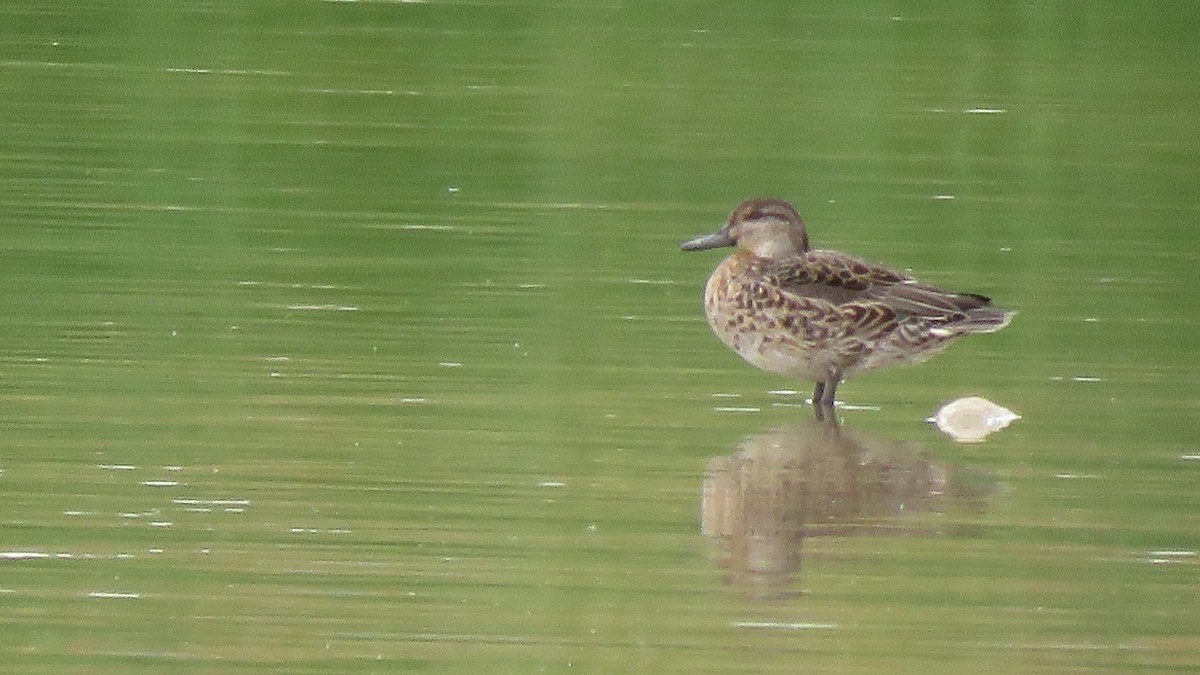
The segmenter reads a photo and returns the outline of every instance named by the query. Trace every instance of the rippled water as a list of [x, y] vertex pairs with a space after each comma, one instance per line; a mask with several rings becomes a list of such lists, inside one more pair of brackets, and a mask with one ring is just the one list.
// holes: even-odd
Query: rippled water
[[[12, 669], [35, 670], [344, 670], [835, 671], [1186, 670], [1200, 665], [1198, 374], [1195, 357], [1197, 108], [1194, 11], [1164, 6], [1153, 13], [1100, 2], [1079, 10], [947, 5], [882, 10], [871, 3], [670, 9], [421, 3], [161, 4], [152, 9], [115, 2], [83, 6], [12, 5], [0, 10], [0, 282], [7, 291], [0, 331], [0, 505], [0, 651]], [[810, 386], [757, 372], [719, 344], [704, 325], [698, 295], [719, 254], [680, 254], [679, 241], [717, 228], [738, 200], [765, 193], [796, 201], [816, 243], [896, 265], [939, 285], [986, 293], [1020, 313], [1004, 332], [965, 339], [928, 364], [866, 375], [843, 385], [840, 420], [816, 421], [803, 400]], [[1022, 417], [979, 445], [958, 445], [925, 422], [945, 401], [980, 394]]]

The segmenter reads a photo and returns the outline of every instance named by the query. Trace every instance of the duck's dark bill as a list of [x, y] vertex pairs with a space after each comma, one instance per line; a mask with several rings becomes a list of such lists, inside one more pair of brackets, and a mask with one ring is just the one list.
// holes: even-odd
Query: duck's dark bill
[[681, 249], [687, 251], [702, 250], [723, 247], [733, 246], [736, 242], [728, 230], [723, 229], [714, 233], [697, 237], [686, 242], [681, 245]]

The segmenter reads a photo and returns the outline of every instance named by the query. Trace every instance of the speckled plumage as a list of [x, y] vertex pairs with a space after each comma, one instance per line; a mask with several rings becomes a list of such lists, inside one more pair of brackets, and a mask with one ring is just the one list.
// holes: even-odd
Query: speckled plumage
[[832, 406], [838, 384], [851, 375], [891, 365], [924, 361], [961, 335], [1000, 330], [1010, 321], [1014, 313], [992, 306], [989, 298], [978, 294], [950, 292], [920, 283], [908, 275], [835, 251], [810, 249], [806, 228], [791, 204], [781, 199], [752, 199], [738, 205], [721, 231], [685, 242], [684, 251], [735, 245], [738, 249], [716, 268], [705, 287], [705, 311], [709, 324], [720, 339], [750, 363], [768, 372], [816, 381], [813, 406]]

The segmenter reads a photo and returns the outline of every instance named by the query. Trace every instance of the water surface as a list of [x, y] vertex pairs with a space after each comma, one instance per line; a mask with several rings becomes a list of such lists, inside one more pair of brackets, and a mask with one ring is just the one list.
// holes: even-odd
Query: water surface
[[[460, 671], [486, 664], [499, 671], [930, 671], [1186, 670], [1200, 665], [1197, 583], [1200, 380], [1192, 337], [1196, 330], [1198, 95], [1192, 9], [1101, 3], [1058, 9], [927, 3], [899, 10], [868, 2], [672, 8], [429, 3], [130, 4], [118, 1], [82, 6], [11, 5], [0, 11], [0, 279], [8, 298], [0, 327], [1, 653], [18, 670]], [[844, 385], [840, 428], [815, 422], [803, 399], [810, 386], [754, 371], [708, 333], [698, 295], [719, 254], [680, 254], [679, 241], [717, 228], [740, 199], [768, 193], [796, 201], [816, 243], [909, 269], [929, 282], [988, 294], [1020, 313], [1005, 332], [966, 339], [929, 364], [867, 375]], [[978, 393], [1023, 416], [981, 445], [957, 445], [923, 421], [945, 401]]]

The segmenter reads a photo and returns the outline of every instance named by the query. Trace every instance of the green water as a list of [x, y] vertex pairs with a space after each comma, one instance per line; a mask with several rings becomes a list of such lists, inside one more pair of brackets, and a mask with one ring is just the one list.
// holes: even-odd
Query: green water
[[[646, 6], [476, 3], [17, 3], [0, 8], [0, 488], [0, 647], [5, 667], [24, 672], [228, 671], [941, 672], [1187, 671], [1200, 666], [1200, 443], [1200, 369], [1196, 357], [1200, 128], [1199, 12], [1186, 3], [689, 3]], [[811, 386], [754, 371], [708, 333], [698, 296], [719, 254], [679, 253], [680, 241], [717, 228], [741, 198], [773, 194], [796, 202], [816, 243], [909, 269], [931, 283], [989, 294], [1020, 314], [1005, 332], [966, 339], [929, 364], [871, 374], [843, 385], [842, 430], [818, 426], [801, 400]], [[957, 445], [923, 422], [945, 400], [983, 394], [1023, 416], [982, 445]]]

